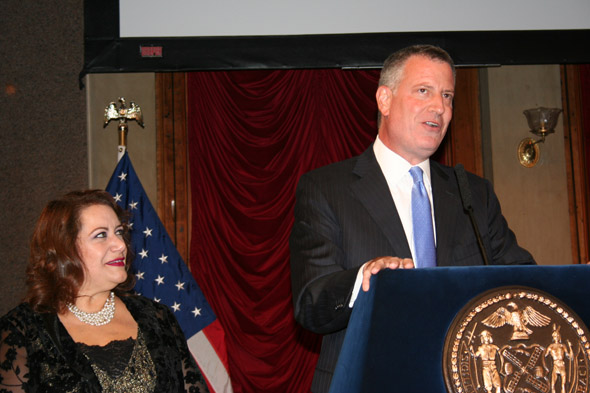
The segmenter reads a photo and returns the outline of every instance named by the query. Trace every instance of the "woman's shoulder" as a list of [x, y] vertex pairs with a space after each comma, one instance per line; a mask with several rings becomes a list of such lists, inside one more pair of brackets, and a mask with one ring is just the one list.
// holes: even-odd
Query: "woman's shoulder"
[[28, 303], [21, 303], [0, 318], [0, 327], [4, 327], [6, 325], [19, 325], [23, 324], [25, 325], [37, 318], [37, 313], [35, 313]]
[[43, 320], [41, 315], [37, 313], [26, 303], [22, 303], [0, 318], [0, 336], [8, 336], [15, 344], [17, 341], [24, 346], [24, 342], [20, 342], [20, 340], [26, 340], [40, 335], [43, 328]]
[[131, 294], [120, 297], [123, 302], [128, 306], [139, 307], [146, 307], [159, 309], [162, 308], [167, 308], [166, 306], [154, 300], [138, 294]]
[[167, 314], [171, 312], [167, 306], [156, 301], [140, 295], [132, 294], [133, 295], [122, 296], [121, 299], [125, 304], [129, 311], [135, 318], [140, 317], [146, 317], [153, 316], [160, 317]]

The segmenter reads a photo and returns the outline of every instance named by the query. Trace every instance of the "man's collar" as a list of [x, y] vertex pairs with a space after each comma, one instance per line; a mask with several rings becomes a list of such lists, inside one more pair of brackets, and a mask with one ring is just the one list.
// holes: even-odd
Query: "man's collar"
[[[381, 140], [378, 135], [373, 146], [374, 151], [377, 161], [384, 172], [388, 172], [392, 179], [400, 179], [407, 174], [412, 166], [410, 163], [398, 154], [389, 149]], [[427, 159], [415, 166], [420, 166], [428, 180], [427, 181], [429, 184], [431, 179], [430, 172], [430, 160]]]

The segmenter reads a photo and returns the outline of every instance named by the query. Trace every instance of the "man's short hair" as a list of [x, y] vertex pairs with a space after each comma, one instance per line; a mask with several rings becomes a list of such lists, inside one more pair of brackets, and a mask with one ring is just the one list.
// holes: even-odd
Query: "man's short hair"
[[399, 50], [390, 55], [384, 62], [380, 77], [379, 84], [380, 86], [384, 85], [389, 87], [395, 91], [400, 82], [406, 61], [413, 56], [423, 56], [429, 59], [446, 63], [451, 67], [454, 78], [455, 76], [455, 66], [453, 60], [447, 52], [438, 46], [430, 45], [414, 45]]

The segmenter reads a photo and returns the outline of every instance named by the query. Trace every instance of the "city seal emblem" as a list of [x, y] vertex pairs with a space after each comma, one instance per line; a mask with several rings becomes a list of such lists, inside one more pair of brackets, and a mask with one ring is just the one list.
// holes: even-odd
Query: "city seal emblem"
[[589, 358], [590, 354], [589, 332], [583, 321], [565, 304], [547, 293], [529, 287], [501, 287], [484, 293], [471, 300], [455, 317], [446, 335], [443, 354], [443, 372], [448, 393], [579, 393], [590, 392]]

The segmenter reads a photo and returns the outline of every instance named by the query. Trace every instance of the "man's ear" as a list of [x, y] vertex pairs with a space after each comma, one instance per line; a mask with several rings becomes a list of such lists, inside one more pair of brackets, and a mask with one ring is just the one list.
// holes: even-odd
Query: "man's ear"
[[379, 111], [381, 112], [382, 116], [389, 116], [390, 107], [392, 96], [392, 92], [390, 88], [382, 85], [383, 86], [379, 86], [376, 92], [376, 100], [378, 107]]

